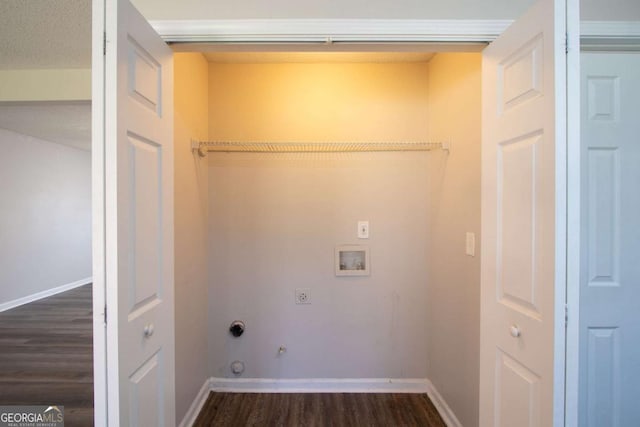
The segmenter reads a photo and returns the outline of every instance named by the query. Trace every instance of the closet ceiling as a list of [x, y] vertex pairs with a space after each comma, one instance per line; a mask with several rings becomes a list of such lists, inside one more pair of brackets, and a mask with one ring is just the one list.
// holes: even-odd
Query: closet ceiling
[[0, 69], [40, 69], [63, 68], [91, 68], [91, 0], [0, 0]]
[[36, 103], [4, 105], [0, 105], [0, 127], [15, 132], [51, 142], [62, 144], [85, 150], [90, 150], [91, 140], [91, 102], [75, 102], [73, 103]]

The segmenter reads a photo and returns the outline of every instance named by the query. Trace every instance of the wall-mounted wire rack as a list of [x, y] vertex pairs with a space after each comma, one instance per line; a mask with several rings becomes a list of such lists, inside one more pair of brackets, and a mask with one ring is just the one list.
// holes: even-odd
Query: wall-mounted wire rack
[[298, 143], [284, 142], [239, 142], [217, 141], [192, 141], [192, 150], [203, 157], [209, 152], [219, 152], [234, 153], [238, 152], [257, 153], [311, 153], [376, 152], [411, 151], [428, 151], [440, 149], [449, 152], [451, 147], [449, 142], [302, 142]]

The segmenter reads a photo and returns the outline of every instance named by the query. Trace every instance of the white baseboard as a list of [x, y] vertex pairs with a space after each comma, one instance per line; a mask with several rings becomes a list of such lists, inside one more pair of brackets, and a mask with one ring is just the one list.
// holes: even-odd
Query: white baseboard
[[241, 378], [210, 378], [211, 391], [242, 392], [251, 393], [255, 392], [264, 393], [307, 393], [311, 392], [320, 393], [388, 393], [392, 392], [401, 393], [426, 393], [428, 389], [428, 381], [424, 379], [391, 379], [383, 378], [361, 379], [326, 379], [322, 378], [300, 379], [271, 379]]
[[194, 423], [198, 416], [202, 408], [208, 397], [209, 393], [212, 389], [211, 384], [211, 378], [206, 380], [180, 423], [178, 427], [191, 427]]
[[92, 282], [92, 276], [81, 280], [46, 290], [33, 294], [0, 304], [0, 312], [2, 312], [28, 303], [54, 295], [63, 292], [88, 284]]
[[220, 378], [212, 377], [206, 380], [183, 419], [178, 427], [191, 427], [195, 421], [207, 398], [210, 391], [219, 392], [272, 393], [374, 393], [426, 393], [429, 397], [448, 427], [463, 427], [458, 419], [434, 386], [428, 379], [391, 379], [383, 378], [361, 379], [271, 379], [249, 378]]
[[444, 399], [440, 394], [432, 383], [428, 380], [426, 380], [428, 384], [427, 387], [427, 393], [431, 401], [436, 408], [440, 415], [443, 420], [448, 427], [462, 427], [462, 425]]

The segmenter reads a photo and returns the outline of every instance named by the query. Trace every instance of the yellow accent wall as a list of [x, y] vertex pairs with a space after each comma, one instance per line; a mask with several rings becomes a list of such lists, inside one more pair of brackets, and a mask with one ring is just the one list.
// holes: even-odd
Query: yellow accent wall
[[309, 142], [314, 141], [418, 141], [427, 139], [427, 63], [276, 63], [272, 64], [212, 64], [210, 68], [210, 138], [220, 140]]

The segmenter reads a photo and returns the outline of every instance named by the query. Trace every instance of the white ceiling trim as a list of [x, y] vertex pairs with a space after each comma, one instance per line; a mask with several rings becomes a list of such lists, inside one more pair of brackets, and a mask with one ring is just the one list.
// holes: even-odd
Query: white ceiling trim
[[634, 21], [583, 21], [581, 24], [581, 49], [587, 51], [640, 51], [640, 22]]
[[300, 43], [383, 42], [433, 42], [437, 43], [460, 42], [472, 43], [492, 41], [511, 24], [512, 20], [412, 20], [344, 19], [315, 20], [311, 19], [294, 20], [281, 19], [259, 19], [255, 20], [173, 20], [151, 21], [151, 24], [164, 40], [168, 42], [249, 43]]
[[618, 38], [640, 38], [640, 22], [634, 21], [583, 21], [581, 24], [581, 37]]

